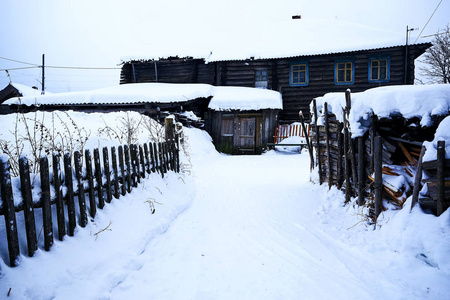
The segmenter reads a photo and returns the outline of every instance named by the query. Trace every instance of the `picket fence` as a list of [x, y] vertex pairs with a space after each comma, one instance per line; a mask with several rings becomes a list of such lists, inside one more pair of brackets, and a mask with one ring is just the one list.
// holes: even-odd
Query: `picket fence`
[[[41, 190], [40, 199], [32, 199], [32, 188], [30, 178], [28, 159], [24, 156], [19, 159], [20, 177], [20, 188], [23, 201], [15, 207], [10, 172], [10, 160], [0, 160], [1, 197], [3, 203], [0, 207], [0, 215], [4, 215], [10, 267], [14, 267], [20, 254], [16, 214], [23, 211], [24, 216], [28, 255], [32, 256], [38, 248], [36, 234], [35, 209], [42, 209], [44, 245], [45, 250], [49, 251], [54, 241], [52, 210], [52, 205], [56, 206], [57, 237], [61, 242], [65, 235], [72, 236], [77, 225], [77, 218], [79, 227], [85, 227], [88, 221], [87, 209], [91, 218], [95, 217], [97, 208], [102, 209], [106, 203], [110, 203], [113, 198], [117, 198], [131, 192], [132, 188], [137, 186], [147, 173], [159, 173], [162, 177], [169, 171], [180, 172], [179, 149], [178, 144], [173, 141], [158, 143], [150, 143], [142, 145], [119, 146], [116, 154], [116, 147], [102, 149], [103, 168], [101, 164], [99, 149], [94, 149], [92, 159], [90, 150], [84, 150], [84, 158], [78, 150], [72, 153], [65, 153], [63, 157], [63, 173], [60, 169], [60, 155], [54, 152], [52, 156], [52, 175], [49, 169], [49, 162], [47, 156], [43, 156], [40, 160], [40, 185]], [[76, 211], [75, 196], [80, 208]], [[88, 203], [85, 198], [87, 193]]]

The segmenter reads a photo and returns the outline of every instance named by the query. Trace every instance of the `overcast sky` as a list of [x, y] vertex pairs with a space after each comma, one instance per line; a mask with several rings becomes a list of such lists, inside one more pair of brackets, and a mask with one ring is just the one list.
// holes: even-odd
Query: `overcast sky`
[[[133, 56], [146, 57], [155, 57], [178, 54], [207, 55], [212, 41], [220, 40], [226, 47], [238, 49], [248, 36], [256, 36], [259, 41], [258, 47], [264, 47], [264, 42], [268, 34], [267, 26], [276, 23], [290, 28], [290, 22], [305, 22], [309, 19], [322, 19], [323, 31], [335, 21], [344, 21], [380, 29], [376, 39], [384, 38], [383, 32], [400, 36], [404, 44], [406, 26], [420, 29], [411, 33], [410, 43], [414, 42], [423, 29], [421, 36], [432, 35], [450, 23], [450, 0], [443, 0], [430, 22], [424, 27], [441, 0], [382, 0], [372, 1], [350, 0], [346, 1], [276, 0], [229, 0], [223, 1], [201, 0], [150, 0], [146, 1], [92, 0], [63, 1], [58, 0], [1, 0], [0, 21], [0, 70], [8, 69], [13, 82], [41, 87], [41, 70], [37, 68], [17, 70], [10, 69], [32, 66], [3, 59], [7, 58], [37, 65], [41, 65], [44, 52], [46, 66], [119, 68], [121, 58]], [[94, 89], [118, 84], [120, 70], [81, 70], [46, 68], [46, 91], [61, 92]], [[0, 90], [10, 82], [5, 71], [0, 71]], [[285, 39], [301, 39], [303, 35], [300, 31], [298, 36], [287, 35]], [[302, 15], [302, 21], [291, 20], [291, 15]], [[417, 43], [428, 41], [420, 37]], [[313, 42], [305, 39], [304, 44]], [[368, 37], [361, 35], [361, 40]]]

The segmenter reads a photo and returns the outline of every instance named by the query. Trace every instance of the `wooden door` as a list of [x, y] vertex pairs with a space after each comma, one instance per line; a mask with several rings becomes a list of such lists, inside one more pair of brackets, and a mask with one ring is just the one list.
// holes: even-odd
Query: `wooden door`
[[239, 117], [238, 132], [239, 135], [238, 140], [238, 147], [239, 151], [243, 154], [255, 154], [256, 130], [256, 117]]

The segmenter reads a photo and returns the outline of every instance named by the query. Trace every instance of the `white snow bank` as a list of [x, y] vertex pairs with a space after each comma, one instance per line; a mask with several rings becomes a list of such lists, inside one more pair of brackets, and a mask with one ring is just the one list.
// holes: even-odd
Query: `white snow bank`
[[280, 93], [275, 91], [255, 88], [235, 87], [215, 87], [214, 95], [208, 107], [213, 110], [249, 110], [272, 109], [282, 109], [282, 98]]
[[445, 143], [446, 158], [450, 160], [450, 116], [447, 116], [439, 125], [436, 131], [435, 136], [432, 142], [425, 141], [423, 144], [426, 148], [426, 151], [423, 158], [423, 161], [429, 161], [436, 160], [437, 156], [437, 142], [441, 140], [446, 142]]
[[[41, 95], [41, 91], [25, 85], [16, 83], [11, 83], [11, 85], [15, 87], [23, 96], [37, 96]], [[47, 96], [48, 95], [52, 93], [46, 92]]]
[[[356, 93], [351, 93], [351, 110], [349, 118], [352, 135], [356, 137], [364, 134], [368, 128], [364, 124], [373, 114], [381, 118], [387, 118], [394, 114], [399, 114], [408, 119], [413, 117], [417, 117], [421, 118], [421, 126], [428, 126], [432, 123], [430, 117], [433, 115], [443, 115], [448, 114], [450, 107], [450, 85], [441, 84], [443, 85], [420, 85], [414, 86], [410, 85], [398, 86], [381, 87], [370, 89], [364, 92]], [[343, 109], [345, 106], [345, 93], [329, 93], [316, 99], [318, 112], [322, 112], [324, 103], [328, 103], [328, 112], [335, 114], [338, 120], [343, 121]]]
[[282, 109], [282, 101], [281, 94], [275, 91], [252, 88], [236, 87], [216, 87], [205, 84], [179, 84], [157, 83], [139, 83], [135, 84], [127, 84], [121, 85], [89, 91], [63, 93], [43, 96], [37, 95], [26, 97], [11, 98], [3, 103], [6, 104], [41, 105], [68, 104], [95, 104], [118, 103], [140, 103], [144, 102], [157, 103], [166, 103], [186, 101], [198, 98], [205, 98], [212, 97], [210, 108], [216, 110], [228, 110], [232, 109], [245, 110], [256, 110], [268, 108], [277, 109]]

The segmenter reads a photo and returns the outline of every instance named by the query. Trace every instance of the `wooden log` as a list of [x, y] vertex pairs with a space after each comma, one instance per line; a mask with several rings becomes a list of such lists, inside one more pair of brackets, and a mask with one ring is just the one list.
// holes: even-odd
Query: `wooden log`
[[127, 192], [129, 193], [131, 192], [132, 184], [132, 171], [131, 167], [130, 154], [129, 147], [128, 145], [124, 145], [124, 151], [126, 170], [126, 174], [127, 188]]
[[318, 114], [316, 102], [316, 99], [313, 99], [313, 108], [315, 124], [316, 136], [316, 157], [317, 155], [316, 161], [318, 168], [319, 180], [319, 184], [321, 185], [323, 181], [322, 172], [322, 166], [320, 162], [321, 161], [320, 154], [320, 139], [318, 121]]
[[10, 261], [10, 266], [12, 267], [16, 266], [16, 261], [20, 254], [19, 242], [18, 235], [14, 201], [12, 187], [11, 183], [10, 168], [10, 164], [8, 159], [4, 159], [7, 157], [3, 155], [0, 159], [0, 170], [1, 190], [0, 190], [3, 203], [3, 211], [5, 220], [5, 224], [9, 226], [5, 226], [6, 230], [9, 257]]
[[374, 141], [374, 176], [375, 183], [374, 181], [375, 197], [375, 217], [378, 217], [382, 210], [382, 182], [383, 184], [382, 177], [382, 161], [381, 157], [382, 145], [381, 137], [377, 136]]
[[96, 190], [97, 190], [98, 206], [102, 210], [105, 204], [103, 192], [103, 181], [101, 165], [100, 160], [99, 149], [95, 147], [94, 151], [94, 155], [95, 175], [97, 185]]
[[79, 151], [75, 151], [74, 154], [75, 178], [76, 176], [78, 191], [78, 197], [80, 216], [79, 220], [79, 224], [81, 227], [85, 227], [87, 223], [87, 212], [85, 199], [84, 184], [82, 174], [82, 168], [81, 155]]
[[111, 156], [113, 172], [114, 176], [113, 180], [114, 188], [114, 196], [117, 200], [119, 197], [119, 180], [117, 160], [116, 149], [115, 147], [111, 147]]
[[24, 209], [24, 216], [25, 222], [27, 243], [28, 249], [28, 256], [32, 257], [37, 248], [36, 228], [34, 210], [31, 187], [29, 168], [28, 159], [24, 156], [19, 157], [19, 168], [21, 187], [22, 196]]
[[422, 177], [422, 162], [424, 154], [426, 150], [426, 146], [422, 146], [418, 162], [418, 164], [414, 180], [414, 185], [412, 198], [411, 207], [411, 211], [415, 205], [418, 201], [419, 193], [422, 187], [421, 183]]
[[103, 161], [104, 171], [106, 179], [106, 202], [109, 203], [111, 202], [112, 198], [112, 193], [111, 178], [110, 165], [109, 160], [108, 149], [107, 147], [103, 147], [102, 151], [103, 157]]
[[149, 151], [148, 144], [146, 143], [144, 143], [144, 147], [145, 163], [145, 171], [148, 173], [152, 172], [151, 171], [151, 165]]
[[118, 147], [119, 162], [121, 177], [121, 184], [122, 182], [121, 189], [121, 194], [124, 195], [126, 194], [126, 172], [125, 168], [124, 161], [123, 147], [121, 146]]
[[328, 106], [326, 102], [324, 104], [324, 109], [325, 127], [326, 139], [327, 165], [327, 169], [328, 185], [329, 189], [331, 189], [332, 183], [331, 176], [332, 178], [331, 167], [331, 163], [330, 144], [329, 128], [328, 115]]
[[444, 212], [446, 208], [445, 201], [445, 173], [444, 168], [446, 151], [445, 150], [445, 141], [440, 140], [437, 144], [437, 180], [438, 186], [437, 209], [437, 216], [439, 216]]
[[408, 160], [411, 164], [417, 166], [418, 163], [417, 162], [411, 155], [407, 149], [405, 147], [402, 142], [398, 142], [398, 144], [400, 148]]
[[68, 214], [68, 235], [73, 237], [76, 224], [76, 217], [74, 200], [73, 177], [72, 177], [71, 154], [67, 152], [64, 155], [64, 163], [65, 179], [65, 183], [67, 190], [67, 197], [66, 195]]
[[86, 176], [88, 183], [88, 187], [89, 205], [90, 205], [89, 209], [89, 213], [92, 219], [93, 218], [94, 218], [96, 214], [97, 205], [96, 204], [95, 197], [94, 176], [93, 177], [92, 160], [89, 148], [84, 151], [86, 152], [85, 153]]
[[53, 235], [53, 227], [51, 205], [50, 186], [49, 165], [47, 156], [40, 157], [40, 168], [41, 186], [42, 196], [41, 200], [42, 204], [43, 229], [44, 235], [44, 247], [46, 251], [49, 251], [54, 242]]
[[365, 153], [364, 146], [364, 138], [361, 136], [357, 138], [358, 146], [358, 180], [359, 178], [358, 184], [358, 205], [361, 206], [364, 204], [365, 200], [364, 194], [365, 180], [366, 176], [365, 175], [365, 164], [364, 151]]
[[61, 191], [60, 165], [59, 156], [57, 153], [53, 153], [52, 168], [53, 166], [53, 182], [55, 190], [56, 211], [57, 217], [58, 236], [58, 240], [62, 241], [65, 234], [66, 234], [65, 221], [64, 204]]

